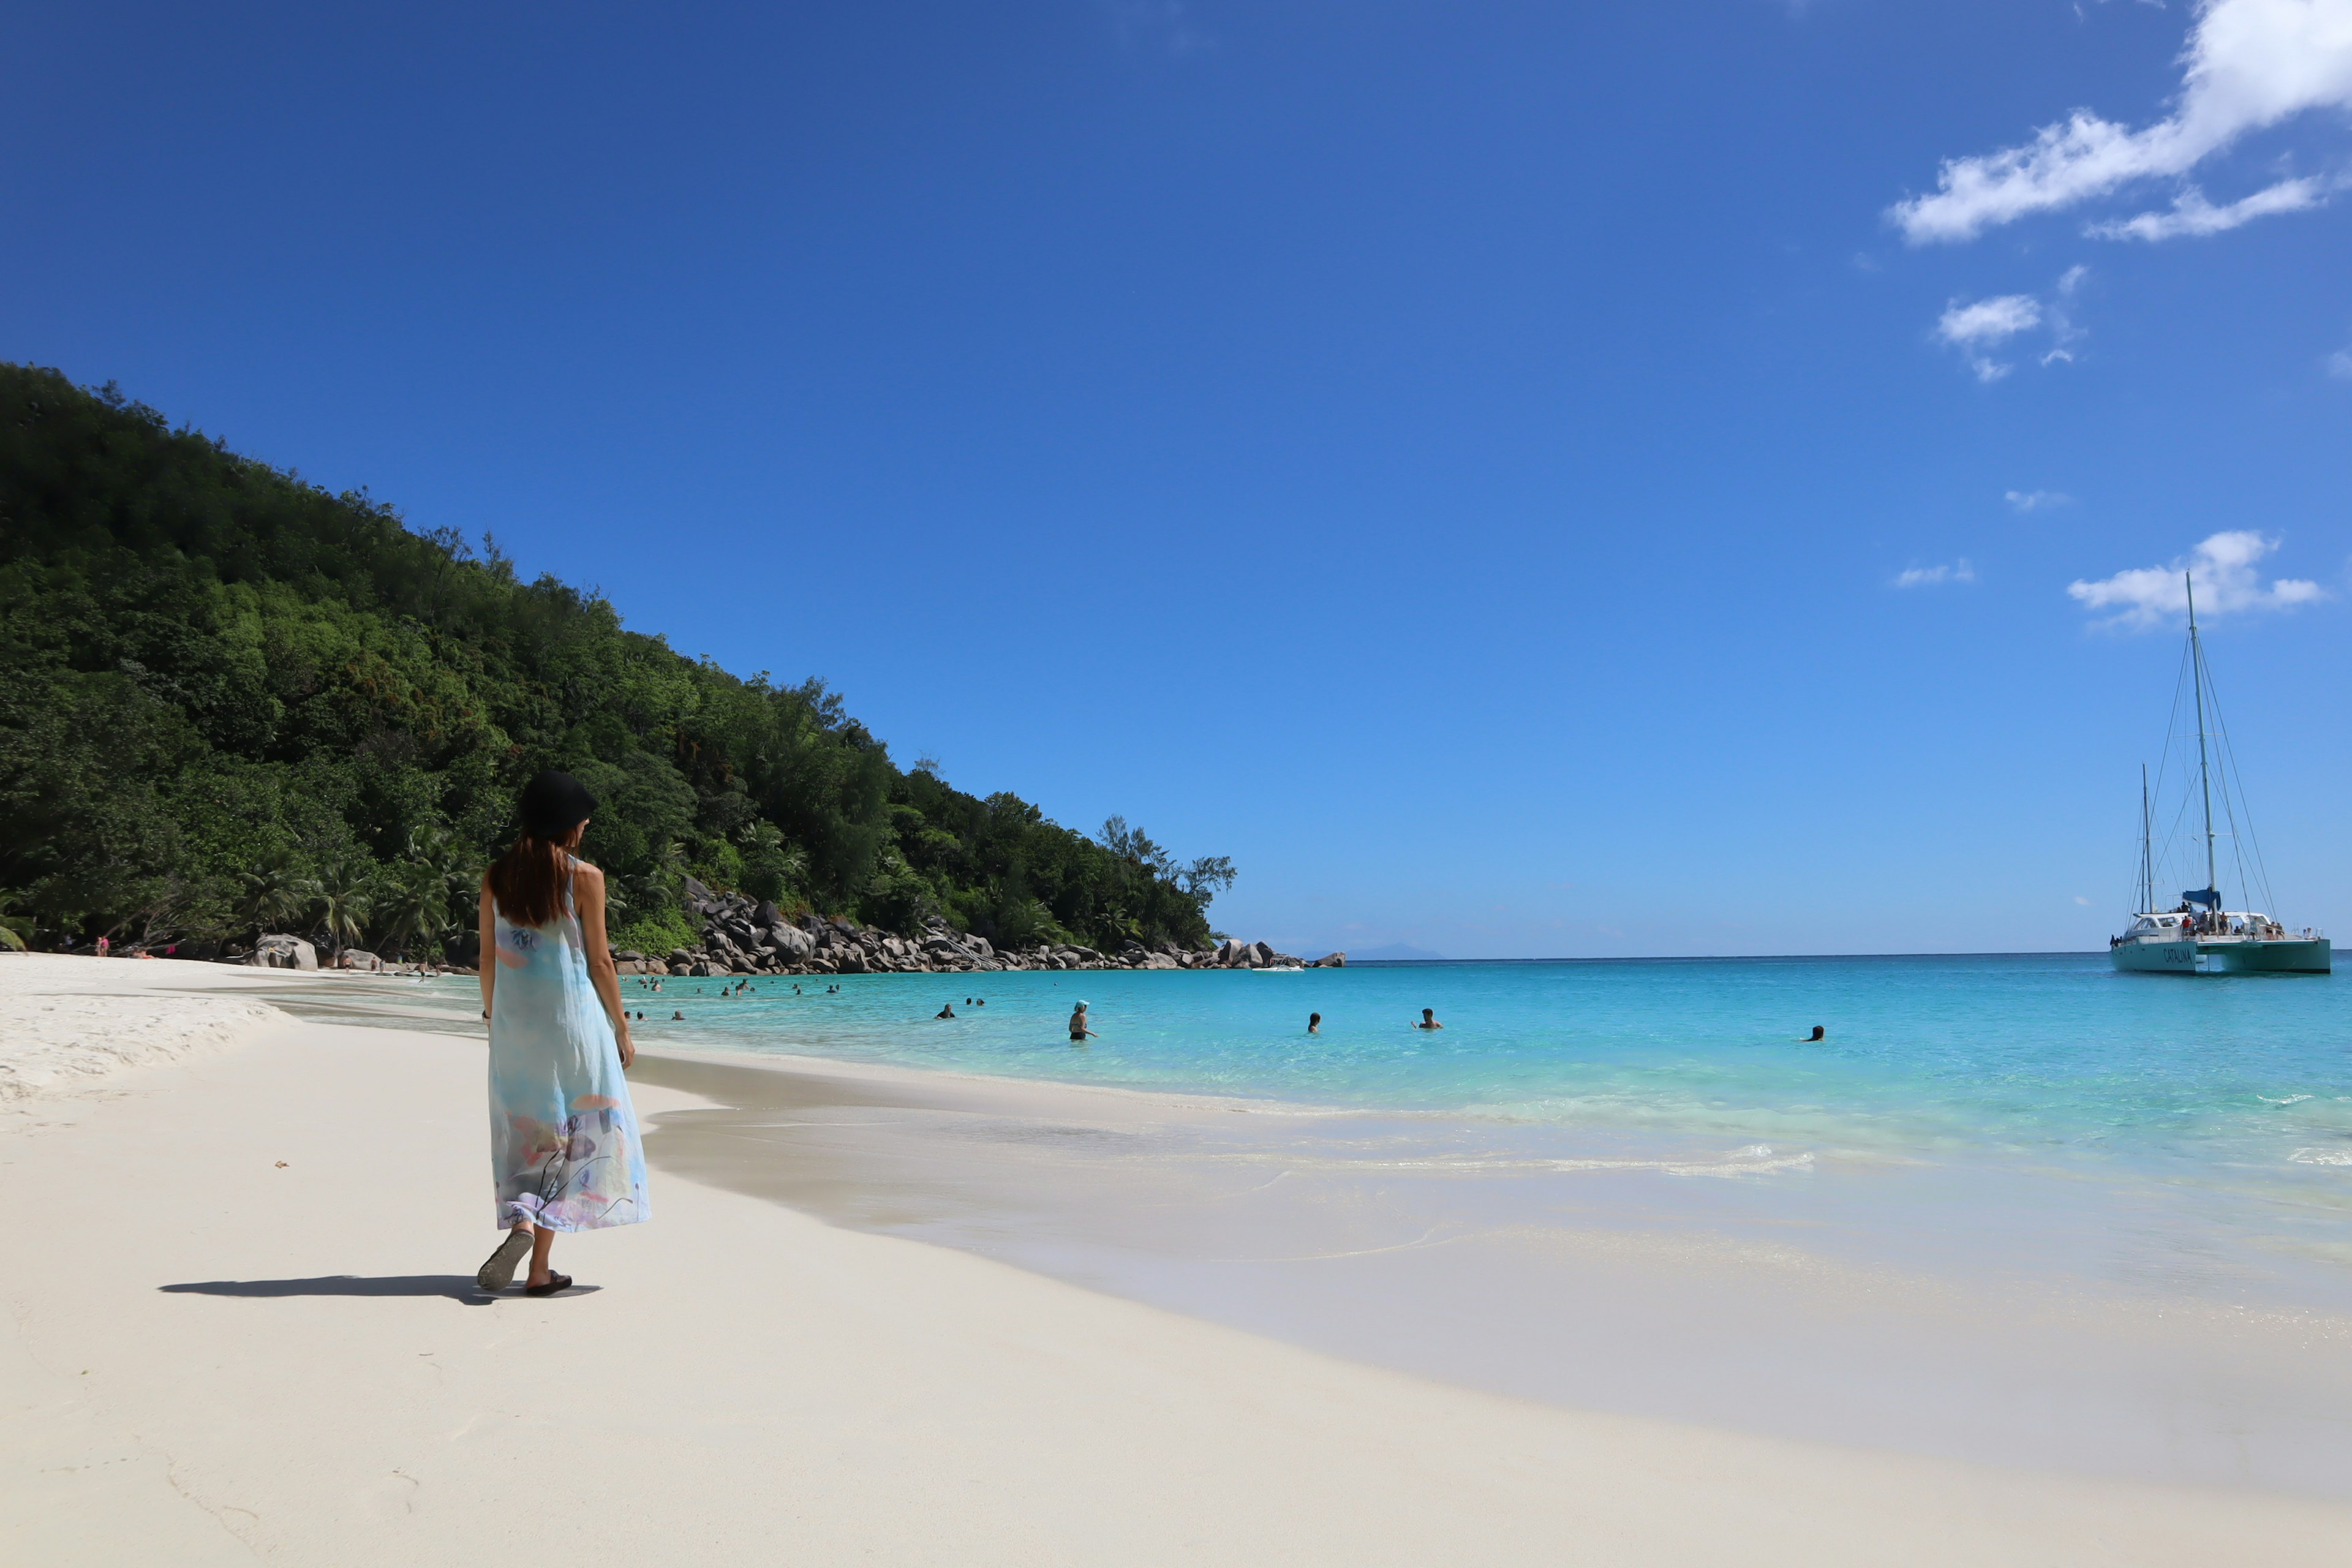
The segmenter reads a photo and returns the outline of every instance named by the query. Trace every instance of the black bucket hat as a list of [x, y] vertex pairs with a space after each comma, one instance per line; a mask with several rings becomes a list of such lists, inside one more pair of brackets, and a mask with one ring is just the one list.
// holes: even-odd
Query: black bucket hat
[[518, 812], [522, 830], [532, 837], [545, 840], [562, 837], [593, 814], [597, 803], [589, 791], [569, 773], [548, 769], [535, 775], [524, 787], [519, 800]]

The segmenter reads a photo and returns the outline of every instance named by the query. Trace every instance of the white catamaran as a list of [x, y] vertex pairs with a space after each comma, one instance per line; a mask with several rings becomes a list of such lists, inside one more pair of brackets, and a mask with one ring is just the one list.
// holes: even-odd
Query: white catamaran
[[[2189, 584], [2189, 626], [2185, 680], [2194, 712], [2197, 769], [2194, 792], [2183, 799], [2174, 825], [2158, 846], [2146, 768], [2142, 768], [2142, 828], [2135, 916], [2126, 933], [2111, 939], [2111, 959], [2118, 970], [2186, 974], [2232, 973], [2326, 973], [2331, 970], [2331, 942], [2310, 927], [2293, 933], [2256, 908], [2255, 890], [2260, 888], [2263, 905], [2273, 907], [2261, 858], [2247, 816], [2242, 783], [2234, 795], [2230, 786], [2236, 771], [2211, 686], [2194, 616], [2193, 583]], [[2193, 805], [2201, 817], [2203, 886], [2182, 892], [2178, 907], [2159, 910], [2156, 891], [2158, 869], [2183, 852], [2193, 872], [2196, 847], [2179, 831]], [[2222, 909], [2216, 841], [2231, 837], [2243, 908]], [[2158, 796], [2168, 770], [2172, 737], [2180, 737], [2180, 691], [2177, 689], [2165, 764], [2159, 767]], [[2214, 811], [2217, 791], [2227, 831], [2216, 829]], [[2180, 776], [2187, 782], [2185, 753]]]

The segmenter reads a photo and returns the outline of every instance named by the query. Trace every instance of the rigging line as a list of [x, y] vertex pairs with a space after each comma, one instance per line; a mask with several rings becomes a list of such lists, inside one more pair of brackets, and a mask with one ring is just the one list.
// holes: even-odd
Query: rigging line
[[[2243, 837], [2239, 847], [2242, 884], [2245, 882], [2243, 864], [2245, 846], [2251, 845], [2263, 898], [2262, 912], [2275, 914], [2276, 902], [2252, 816], [2251, 805], [2228, 733], [2226, 721], [2216, 707], [2215, 721], [2219, 729], [2225, 768], [2225, 801], [2228, 796], [2228, 782], [2235, 777], [2239, 803], [2246, 816]], [[2210, 671], [2207, 684], [2210, 686]]]
[[2184, 646], [2168, 717], [2164, 752], [2160, 758], [2158, 783], [2159, 793], [2168, 772], [2175, 744], [2179, 740], [2184, 698], [2189, 689], [2190, 678], [2188, 662], [2190, 649]]
[[2143, 912], [2153, 906], [2153, 886], [2147, 870], [2149, 857], [2150, 833], [2149, 821], [2145, 809], [2146, 795], [2139, 832], [2133, 837], [2133, 868], [2135, 913]]
[[2194, 873], [2176, 870], [2171, 860], [2172, 852], [2182, 837], [2182, 821], [2192, 803], [2185, 794], [2174, 819], [2162, 840], [2163, 849], [2158, 863], [2182, 879], [2189, 878]]
[[[2184, 643], [2180, 663], [2177, 670], [2175, 690], [2169, 710], [2164, 744], [2161, 752], [2152, 795], [2154, 800], [2160, 803], [2168, 776], [2175, 746], [2179, 738], [2183, 699], [2191, 685], [2188, 662], [2189, 650]], [[2178, 818], [2164, 840], [2165, 858], [2168, 858], [2178, 826]]]
[[[2246, 796], [2242, 777], [2237, 771], [2233, 747], [2230, 744], [2226, 723], [2208, 661], [2200, 671], [2204, 686], [2211, 700], [2209, 704], [2221, 769], [2223, 811], [2231, 831], [2232, 853], [2246, 906], [2252, 908], [2255, 901], [2255, 887], [2245, 872], [2245, 842], [2253, 837], [2251, 805]], [[2265, 909], [2272, 901], [2265, 874], [2261, 889]], [[2234, 775], [2237, 786], [2234, 798], [2230, 785]], [[2258, 842], [2255, 847], [2258, 868], [2260, 859]]]

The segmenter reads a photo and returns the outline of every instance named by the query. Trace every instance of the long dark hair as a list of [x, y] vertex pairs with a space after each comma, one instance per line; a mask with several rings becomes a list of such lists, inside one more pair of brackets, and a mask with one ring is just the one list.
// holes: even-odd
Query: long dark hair
[[511, 846], [486, 874], [486, 884], [499, 910], [510, 924], [532, 927], [549, 926], [562, 910], [562, 893], [566, 883], [565, 853], [559, 844], [593, 814], [596, 804], [588, 791], [569, 774], [549, 769], [534, 776], [523, 789], [518, 802], [519, 832]]

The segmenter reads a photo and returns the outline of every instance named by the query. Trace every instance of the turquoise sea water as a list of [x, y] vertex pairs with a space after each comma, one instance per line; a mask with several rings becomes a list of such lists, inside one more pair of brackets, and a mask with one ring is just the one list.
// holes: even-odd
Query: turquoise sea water
[[[1465, 1170], [1643, 1166], [1672, 1176], [1735, 1175], [1825, 1200], [1842, 1174], [1855, 1195], [1874, 1190], [1869, 1172], [1998, 1176], [2004, 1214], [2033, 1210], [2037, 1178], [2073, 1215], [2072, 1232], [2136, 1226], [2172, 1252], [2246, 1244], [2352, 1276], [2352, 976], [2182, 977], [2116, 974], [2103, 954], [2023, 955], [1406, 964], [1287, 973], [1114, 973], [841, 977], [838, 995], [822, 980], [757, 980], [755, 996], [720, 1001], [716, 982], [672, 979], [658, 998], [630, 985], [644, 1043], [709, 1046], [1386, 1112], [1454, 1130], [1424, 1151]], [[1064, 1021], [1083, 996], [1101, 1038], [1075, 1049]], [[1430, 1034], [1408, 1026], [1426, 1005], [1448, 1026]], [[1305, 1034], [1310, 1010], [1325, 1016], [1320, 1035]]]
[[[2352, 1315], [2352, 976], [2122, 976], [2096, 954], [1378, 965], [1335, 971], [905, 975], [761, 981], [740, 1001], [709, 980], [625, 986], [643, 1045], [829, 1058], [917, 1071], [872, 1078], [784, 1074], [771, 1092], [692, 1063], [641, 1064], [641, 1079], [713, 1097], [708, 1109], [647, 1097], [654, 1186], [684, 1177], [788, 1203], [835, 1224], [970, 1250], [1049, 1276], [1343, 1356], [1526, 1398], [1834, 1442], [2158, 1479], [2349, 1496]], [[1114, 1086], [1135, 1096], [1016, 1093], [921, 1079], [923, 1071]], [[1083, 996], [1101, 1037], [1074, 1048], [1065, 1021]], [[1448, 1027], [1410, 1028], [1427, 1005]]]

